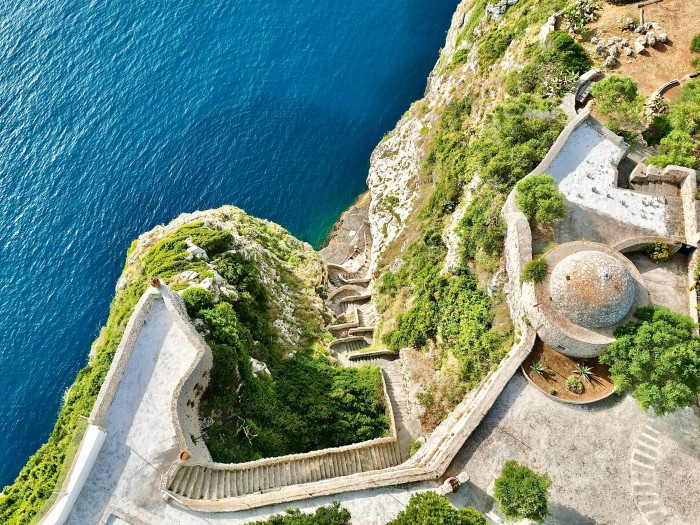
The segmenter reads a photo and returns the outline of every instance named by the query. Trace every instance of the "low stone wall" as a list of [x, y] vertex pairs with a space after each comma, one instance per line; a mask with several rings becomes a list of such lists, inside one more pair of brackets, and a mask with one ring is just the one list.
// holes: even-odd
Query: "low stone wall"
[[636, 236], [625, 239], [613, 245], [612, 248], [622, 253], [631, 253], [642, 250], [654, 243], [660, 242], [671, 246], [674, 252], [681, 248], [682, 240], [675, 237], [659, 236], [650, 236]]
[[688, 259], [687, 275], [688, 281], [688, 287], [689, 315], [694, 321], [696, 323], [700, 322], [698, 309], [696, 273], [696, 269], [700, 261], [700, 254], [698, 250], [695, 250]]
[[392, 351], [387, 348], [383, 348], [379, 349], [366, 351], [355, 351], [346, 353], [349, 360], [365, 359], [373, 357], [397, 357], [398, 359], [398, 354]]
[[187, 450], [193, 458], [203, 461], [212, 461], [209, 451], [203, 440], [193, 443], [192, 436], [199, 436], [201, 432], [199, 421], [199, 401], [209, 382], [209, 372], [211, 368], [213, 359], [211, 350], [202, 337], [194, 328], [186, 311], [184, 303], [179, 295], [162, 286], [160, 290], [166, 307], [171, 314], [174, 322], [192, 345], [198, 351], [195, 359], [187, 371], [179, 381], [176, 387], [171, 409], [173, 422], [177, 437], [178, 443], [182, 451]]
[[686, 243], [693, 246], [698, 247], [700, 240], [700, 229], [698, 216], [697, 183], [697, 171], [687, 168], [683, 168], [675, 166], [668, 166], [663, 170], [664, 175], [676, 173], [686, 174], [680, 188], [681, 200], [683, 204], [683, 213]]
[[101, 426], [104, 422], [118, 388], [142, 327], [154, 302], [161, 297], [157, 289], [149, 287], [137, 303], [124, 331], [107, 375], [101, 387], [89, 418], [90, 424]]

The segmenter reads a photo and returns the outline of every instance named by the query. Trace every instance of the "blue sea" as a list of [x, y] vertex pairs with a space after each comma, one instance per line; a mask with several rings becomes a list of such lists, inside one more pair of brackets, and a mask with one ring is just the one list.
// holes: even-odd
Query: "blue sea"
[[342, 211], [364, 190], [371, 150], [424, 89], [458, 0], [278, 0], [120, 1], [52, 0], [0, 0], [0, 407], [0, 486], [11, 482], [27, 459], [48, 438], [64, 393], [86, 361], [90, 346], [107, 317], [108, 307], [130, 243], [139, 234], [184, 212], [234, 204], [254, 215], [280, 223], [297, 236], [318, 246]]

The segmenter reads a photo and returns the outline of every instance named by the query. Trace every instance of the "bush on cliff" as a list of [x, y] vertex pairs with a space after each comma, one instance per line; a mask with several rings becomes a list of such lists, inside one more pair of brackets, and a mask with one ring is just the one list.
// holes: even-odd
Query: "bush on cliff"
[[521, 69], [509, 75], [506, 81], [506, 90], [512, 97], [525, 93], [533, 93], [547, 97], [559, 97], [571, 88], [577, 75], [584, 73], [590, 68], [591, 62], [584, 48], [565, 32], [559, 31], [553, 31], [548, 36], [544, 44], [536, 43], [528, 49], [528, 63]]

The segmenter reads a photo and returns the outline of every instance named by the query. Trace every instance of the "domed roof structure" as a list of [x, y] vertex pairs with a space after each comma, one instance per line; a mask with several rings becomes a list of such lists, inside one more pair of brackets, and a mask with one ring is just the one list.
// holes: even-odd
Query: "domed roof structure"
[[621, 260], [603, 252], [586, 250], [567, 256], [556, 265], [551, 274], [550, 281], [550, 296], [562, 314], [578, 325], [588, 328], [603, 328], [617, 324], [627, 315], [635, 299], [635, 283], [630, 273]]

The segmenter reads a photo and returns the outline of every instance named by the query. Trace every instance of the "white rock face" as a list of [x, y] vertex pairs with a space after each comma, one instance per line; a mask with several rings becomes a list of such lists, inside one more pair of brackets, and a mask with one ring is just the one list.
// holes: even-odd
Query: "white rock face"
[[[431, 128], [437, 122], [438, 118], [433, 109], [451, 101], [454, 97], [453, 91], [466, 80], [453, 72], [449, 75], [441, 75], [437, 66], [430, 75], [424, 99], [420, 104], [424, 107], [423, 111], [412, 110], [398, 122], [394, 131], [377, 146], [371, 157], [367, 182], [372, 199], [369, 211], [369, 219], [372, 241], [370, 273], [374, 271], [383, 252], [404, 230], [406, 220], [415, 207], [419, 186], [417, 178], [421, 174], [424, 157], [424, 149], [421, 142], [426, 138], [422, 132], [424, 127]], [[457, 37], [464, 21], [470, 14], [464, 10], [462, 3], [453, 17], [442, 54], [448, 64], [457, 49]], [[477, 49], [475, 45], [470, 51], [466, 62], [460, 66], [464, 70], [476, 71], [477, 63]]]
[[209, 260], [208, 256], [205, 250], [193, 244], [188, 239], [188, 246], [187, 251], [189, 254], [187, 257], [188, 260], [193, 260], [194, 258], [201, 259], [207, 261]]
[[118, 280], [115, 289], [117, 291], [122, 290], [126, 288], [128, 284], [128, 282], [126, 278], [122, 276]]
[[262, 373], [270, 375], [270, 371], [265, 363], [254, 358], [250, 357], [251, 367], [252, 365], [253, 372], [256, 376]]

